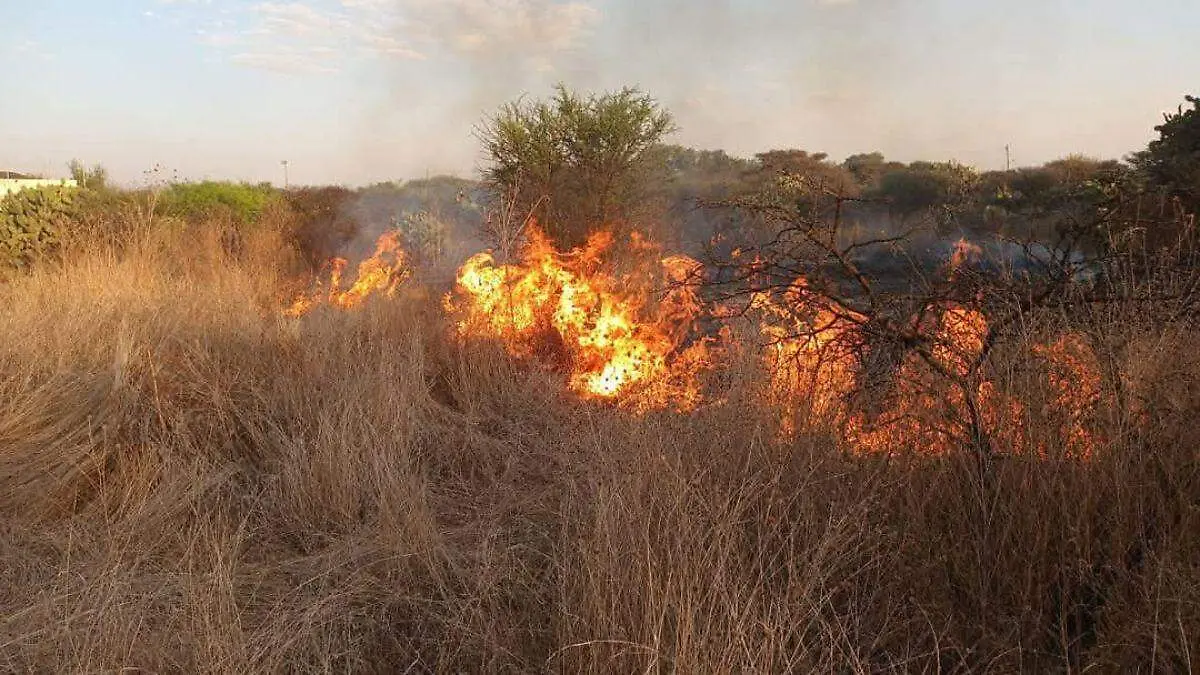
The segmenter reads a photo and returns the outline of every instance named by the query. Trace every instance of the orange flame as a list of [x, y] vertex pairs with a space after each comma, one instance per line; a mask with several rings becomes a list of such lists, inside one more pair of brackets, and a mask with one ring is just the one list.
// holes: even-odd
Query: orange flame
[[[704, 359], [700, 345], [682, 349], [683, 338], [701, 305], [693, 293], [679, 285], [681, 278], [700, 265], [679, 255], [661, 262], [664, 278], [672, 288], [652, 313], [648, 293], [601, 270], [603, 256], [614, 240], [608, 233], [593, 234], [582, 248], [559, 254], [541, 231], [530, 227], [527, 243], [518, 264], [497, 264], [491, 252], [476, 254], [461, 267], [457, 280], [457, 292], [446, 297], [446, 307], [457, 319], [457, 332], [462, 338], [480, 337], [500, 340], [513, 355], [552, 357], [544, 352], [547, 344], [560, 346], [559, 362], [569, 370], [569, 387], [586, 397], [609, 399], [642, 410], [672, 406], [691, 410], [698, 402], [699, 388], [695, 380]], [[635, 241], [635, 250], [650, 250], [643, 239]]]
[[988, 330], [987, 320], [981, 312], [957, 306], [950, 306], [944, 310], [940, 317], [931, 352], [934, 360], [943, 368], [961, 377], [966, 376], [971, 370], [974, 363], [982, 353]]
[[[569, 388], [586, 398], [609, 400], [638, 411], [671, 407], [688, 411], [713, 398], [703, 385], [704, 376], [747, 343], [758, 342], [767, 376], [760, 388], [761, 399], [778, 415], [780, 435], [793, 438], [801, 428], [836, 431], [850, 450], [860, 453], [916, 452], [937, 456], [965, 443], [986, 443], [993, 452], [1046, 454], [1044, 442], [1023, 435], [1028, 417], [1026, 406], [988, 377], [983, 356], [989, 333], [988, 320], [981, 311], [952, 303], [927, 308], [925, 320], [911, 322], [912, 338], [925, 347], [907, 349], [900, 361], [890, 366], [876, 404], [863, 398], [863, 367], [858, 358], [868, 347], [867, 318], [814, 292], [802, 277], [781, 293], [753, 293], [744, 305], [716, 307], [711, 317], [723, 321], [713, 336], [697, 340], [704, 303], [696, 287], [702, 265], [686, 256], [668, 256], [656, 261], [657, 282], [649, 282], [645, 269], [621, 276], [605, 270], [605, 259], [614, 240], [606, 232], [593, 235], [581, 248], [558, 253], [540, 231], [532, 228], [518, 261], [501, 265], [489, 251], [472, 256], [459, 270], [456, 290], [444, 300], [460, 338], [494, 338], [515, 356], [544, 360], [565, 371]], [[1034, 350], [1050, 361], [1050, 385], [1057, 394], [1056, 405], [1071, 412], [1064, 432], [1074, 456], [1087, 457], [1096, 440], [1083, 423], [1101, 385], [1095, 358], [1075, 340], [1065, 340]], [[951, 273], [980, 251], [976, 245], [960, 240], [949, 263]], [[629, 249], [644, 258], [659, 256], [659, 246], [641, 237], [631, 240]], [[665, 292], [654, 298], [646, 288], [665, 283]]]
[[357, 277], [350, 287], [343, 290], [342, 281], [347, 262], [345, 258], [335, 258], [329, 261], [329, 275], [328, 292], [322, 291], [319, 282], [312, 292], [298, 296], [289, 307], [283, 310], [284, 316], [295, 318], [302, 316], [323, 302], [345, 310], [356, 308], [372, 295], [378, 293], [390, 297], [394, 295], [398, 286], [411, 276], [411, 271], [407, 266], [407, 257], [401, 246], [401, 233], [393, 230], [378, 237], [373, 255], [360, 263], [357, 269]]
[[808, 283], [800, 277], [784, 292], [780, 302], [765, 293], [755, 294], [751, 299], [747, 318], [757, 324], [757, 330], [766, 343], [762, 358], [768, 375], [766, 396], [783, 414], [781, 430], [786, 437], [794, 434], [802, 419], [810, 421], [836, 421], [845, 414], [845, 400], [854, 387], [857, 361], [851, 350], [858, 324], [864, 318], [849, 309], [817, 301], [808, 291]]
[[948, 266], [949, 275], [953, 277], [963, 265], [969, 262], [977, 260], [982, 256], [983, 252], [980, 246], [963, 238], [961, 238], [955, 242]]
[[1074, 333], [1067, 333], [1051, 343], [1034, 346], [1033, 353], [1047, 361], [1049, 385], [1053, 396], [1051, 403], [1058, 413], [1065, 415], [1063, 435], [1068, 454], [1084, 459], [1089, 458], [1099, 439], [1088, 427], [1088, 418], [1102, 397], [1102, 380], [1098, 361], [1094, 352], [1082, 336]]

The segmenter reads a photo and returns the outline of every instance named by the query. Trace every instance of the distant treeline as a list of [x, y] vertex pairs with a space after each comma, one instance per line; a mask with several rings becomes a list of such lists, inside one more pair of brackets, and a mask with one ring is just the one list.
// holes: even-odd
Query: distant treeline
[[317, 268], [331, 256], [364, 254], [380, 231], [402, 229], [407, 247], [419, 261], [452, 263], [494, 241], [498, 231], [534, 215], [562, 247], [571, 246], [596, 227], [641, 230], [673, 249], [694, 253], [714, 245], [728, 250], [772, 236], [738, 202], [753, 199], [786, 203], [797, 213], [830, 218], [832, 204], [848, 232], [877, 234], [921, 230], [927, 241], [994, 236], [1023, 241], [1052, 241], [1062, 226], [1095, 216], [1097, 210], [1119, 208], [1134, 194], [1140, 210], [1149, 199], [1153, 208], [1190, 213], [1200, 210], [1200, 100], [1187, 96], [1188, 107], [1166, 116], [1148, 147], [1119, 160], [1072, 155], [1037, 166], [986, 172], [952, 161], [893, 162], [878, 152], [856, 154], [837, 162], [824, 153], [795, 149], [772, 150], [747, 158], [660, 142], [674, 129], [669, 115], [637, 90], [584, 98], [563, 89], [555, 98], [527, 109], [513, 104], [497, 115], [483, 141], [491, 159], [479, 180], [445, 176], [352, 188], [333, 186], [280, 189], [267, 183], [173, 182], [131, 191], [111, 188], [103, 167], [71, 162], [70, 169], [82, 189], [73, 195], [35, 196], [28, 190], [0, 201], [0, 221], [6, 233], [0, 255], [24, 265], [54, 249], [64, 232], [77, 227], [112, 227], [122, 213], [141, 209], [186, 222], [217, 221], [234, 231], [255, 225], [265, 217], [286, 219], [295, 245], [309, 265]]

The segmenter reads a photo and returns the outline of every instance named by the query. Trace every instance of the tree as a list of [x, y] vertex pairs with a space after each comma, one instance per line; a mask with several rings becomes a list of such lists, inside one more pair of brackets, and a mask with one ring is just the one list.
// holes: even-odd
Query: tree
[[1151, 185], [1166, 190], [1169, 195], [1178, 199], [1185, 208], [1193, 213], [1200, 209], [1200, 98], [1188, 95], [1184, 98], [1192, 107], [1186, 111], [1181, 105], [1176, 112], [1164, 115], [1164, 123], [1154, 127], [1160, 137], [1150, 142], [1147, 149], [1133, 154], [1130, 158], [1131, 163], [1139, 170]]
[[703, 208], [704, 204], [729, 198], [745, 189], [748, 176], [757, 165], [752, 160], [731, 156], [722, 150], [702, 150], [675, 145], [659, 145], [652, 149], [647, 161], [664, 169], [666, 179], [658, 189], [665, 216], [657, 221], [671, 226], [656, 233], [662, 243], [676, 250], [698, 252], [720, 232], [738, 228], [739, 222], [728, 212], [720, 214], [714, 209]]
[[[1045, 163], [1039, 167], [1025, 167], [1004, 171], [989, 171], [980, 175], [973, 198], [961, 206], [957, 218], [965, 229], [981, 233], [988, 232], [1021, 239], [1031, 237], [1043, 241], [1052, 241], [1064, 227], [1070, 229], [1076, 223], [1088, 220], [1100, 209], [1113, 206], [1113, 197], [1129, 179], [1130, 169], [1115, 160], [1100, 160], [1078, 155], [1072, 155]], [[1096, 238], [1088, 246], [1101, 245], [1104, 234], [1096, 231]]]
[[1119, 162], [1112, 160], [1104, 160], [1080, 154], [1073, 154], [1045, 163], [1042, 168], [1053, 176], [1057, 187], [1069, 189], [1074, 189], [1090, 181], [1105, 177], [1121, 170]]
[[632, 87], [614, 93], [579, 95], [559, 84], [553, 97], [546, 101], [509, 103], [483, 124], [478, 133], [489, 158], [482, 175], [498, 198], [510, 201], [514, 214], [533, 216], [559, 246], [567, 247], [581, 244], [589, 232], [601, 227], [619, 230], [644, 216], [652, 194], [653, 174], [661, 168], [652, 163], [650, 150], [675, 129], [672, 116], [648, 95]]
[[890, 171], [882, 175], [877, 193], [889, 206], [894, 214], [902, 220], [915, 215], [937, 215], [936, 223], [942, 227], [950, 226], [946, 216], [972, 194], [978, 185], [979, 175], [974, 169], [955, 162], [928, 162], [921, 161], [911, 163], [907, 167]]
[[904, 169], [904, 164], [892, 161], [887, 161], [882, 153], [877, 152], [855, 154], [848, 157], [844, 160], [842, 166], [849, 171], [864, 190], [876, 189], [885, 173]]
[[[829, 401], [841, 398], [846, 408], [864, 412], [845, 429], [849, 431], [909, 424], [926, 425], [939, 446], [952, 439], [973, 451], [982, 475], [991, 476], [996, 454], [1020, 448], [1003, 434], [1006, 414], [990, 383], [997, 365], [992, 354], [1021, 347], [1025, 327], [1041, 321], [1126, 308], [1165, 322], [1200, 316], [1200, 280], [1188, 262], [1195, 259], [1194, 242], [1184, 240], [1165, 254], [1140, 248], [1102, 248], [1091, 245], [1097, 234], [1120, 230], [1125, 211], [1115, 202], [1076, 201], [1077, 208], [1058, 217], [1053, 240], [976, 237], [966, 244], [982, 256], [985, 250], [1010, 251], [1023, 270], [972, 262], [970, 251], [952, 255], [925, 270], [914, 264], [912, 277], [898, 277], [897, 268], [877, 262], [888, 258], [913, 263], [914, 231], [847, 232], [847, 207], [858, 198], [827, 192], [823, 209], [798, 200], [780, 199], [777, 187], [767, 184], [764, 193], [739, 196], [724, 205], [750, 214], [770, 235], [754, 245], [725, 252], [714, 250], [697, 280], [720, 317], [744, 315], [773, 322], [763, 344], [793, 363], [780, 363], [784, 375], [801, 377], [797, 392], [808, 399], [794, 401], [801, 414], [824, 424], [838, 414]], [[946, 212], [953, 221], [979, 190], [980, 178], [974, 170], [952, 163], [917, 163], [894, 175], [910, 180], [889, 183], [915, 207]], [[939, 402], [926, 410], [906, 410], [897, 392], [907, 392], [910, 400]], [[886, 443], [895, 445], [897, 437], [887, 432]]]
[[103, 166], [99, 164], [89, 167], [81, 161], [77, 159], [73, 159], [67, 164], [72, 178], [80, 188], [96, 190], [103, 190], [107, 185], [107, 180], [108, 176], [107, 171]]
[[843, 167], [828, 161], [828, 154], [821, 152], [811, 153], [799, 149], [777, 150], [755, 154], [755, 166], [746, 174], [744, 188], [747, 194], [754, 193], [757, 199], [775, 202], [799, 209], [811, 215], [828, 209], [841, 197], [855, 198], [859, 196], [860, 190], [852, 174]]
[[769, 183], [784, 175], [799, 179], [812, 190], [828, 190], [844, 196], [856, 196], [859, 190], [853, 174], [843, 167], [828, 161], [828, 155], [822, 152], [810, 153], [804, 150], [791, 149], [787, 150], [773, 150], [756, 154], [757, 166], [752, 173]]

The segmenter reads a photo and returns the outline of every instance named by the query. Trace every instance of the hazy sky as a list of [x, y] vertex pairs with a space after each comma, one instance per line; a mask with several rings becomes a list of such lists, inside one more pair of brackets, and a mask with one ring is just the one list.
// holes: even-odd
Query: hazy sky
[[713, 0], [0, 0], [0, 167], [60, 175], [71, 157], [105, 164], [120, 181], [137, 184], [150, 167], [161, 165], [160, 177], [282, 180], [281, 159], [289, 159], [292, 182], [353, 184], [445, 172], [472, 175], [480, 159], [472, 128], [490, 109], [524, 93], [540, 97], [557, 81], [593, 91], [638, 84], [672, 109], [681, 128], [674, 141], [744, 155], [771, 148], [797, 147], [841, 156], [876, 149], [895, 159], [956, 159], [986, 168], [1003, 166], [1006, 142], [1017, 164], [1037, 163], [1073, 152], [1116, 158], [1145, 145], [1164, 110], [1176, 108], [1185, 93], [1200, 93], [1200, 2], [1193, 0], [1007, 0]]

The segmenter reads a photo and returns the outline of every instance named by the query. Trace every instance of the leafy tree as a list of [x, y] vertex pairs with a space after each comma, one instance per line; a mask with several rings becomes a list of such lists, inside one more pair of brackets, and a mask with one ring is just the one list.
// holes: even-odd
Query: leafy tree
[[665, 177], [660, 187], [665, 216], [660, 222], [671, 225], [669, 231], [665, 226], [657, 234], [664, 243], [676, 249], [697, 253], [720, 232], [740, 228], [739, 215], [727, 210], [722, 211], [704, 206], [730, 198], [747, 188], [747, 177], [757, 166], [753, 160], [731, 156], [722, 150], [703, 150], [676, 145], [660, 145], [653, 149], [653, 165], [662, 167]]
[[601, 227], [620, 229], [645, 216], [653, 193], [651, 176], [662, 168], [653, 164], [650, 150], [675, 129], [671, 115], [649, 96], [634, 88], [624, 88], [620, 92], [581, 96], [560, 85], [553, 97], [545, 101], [509, 103], [481, 126], [479, 133], [488, 157], [482, 176], [500, 199], [510, 201], [516, 215], [532, 214], [561, 247], [580, 244], [591, 230]]
[[1113, 190], [1127, 181], [1130, 169], [1116, 161], [1095, 159], [1078, 155], [1072, 155], [1035, 167], [1025, 167], [1008, 171], [989, 171], [980, 176], [973, 198], [962, 204], [957, 217], [965, 229], [996, 232], [1015, 239], [1032, 239], [1044, 242], [1054, 241], [1063, 230], [1076, 230], [1074, 224], [1094, 220], [1099, 209], [1109, 208]]
[[95, 190], [103, 190], [107, 187], [108, 175], [107, 169], [99, 164], [89, 167], [76, 158], [67, 163], [72, 178], [80, 188]]
[[822, 152], [810, 153], [804, 150], [789, 149], [787, 150], [772, 150], [756, 154], [757, 166], [753, 172], [760, 186], [764, 181], [770, 183], [785, 175], [801, 181], [809, 192], [817, 192], [826, 191], [845, 196], [856, 196], [860, 191], [853, 175], [845, 168], [829, 161], [827, 154]]
[[664, 167], [668, 177], [674, 185], [679, 186], [684, 192], [700, 194], [713, 190], [726, 191], [734, 188], [756, 166], [753, 161], [731, 156], [723, 150], [703, 150], [677, 145], [660, 145], [653, 149], [655, 163]]
[[1170, 195], [1179, 199], [1185, 208], [1193, 212], [1200, 210], [1200, 97], [1190, 96], [1184, 97], [1192, 108], [1185, 110], [1181, 104], [1176, 112], [1164, 115], [1164, 122], [1154, 128], [1160, 136], [1150, 142], [1147, 149], [1133, 154], [1129, 160], [1152, 185], [1165, 189]]
[[756, 154], [754, 168], [747, 174], [745, 182], [745, 193], [754, 195], [757, 200], [783, 205], [809, 215], [830, 208], [842, 198], [857, 197], [861, 192], [852, 174], [843, 167], [829, 161], [827, 154], [822, 152], [810, 153], [804, 150], [790, 149], [786, 150], [773, 150]]
[[950, 224], [946, 219], [953, 209], [970, 197], [979, 185], [979, 175], [973, 168], [954, 162], [930, 162], [918, 161], [900, 169], [889, 171], [882, 176], [876, 195], [886, 201], [894, 214], [902, 219], [917, 215], [936, 214], [940, 225], [946, 226]]
[[882, 177], [889, 172], [904, 169], [904, 164], [892, 161], [887, 161], [882, 153], [879, 152], [853, 154], [844, 160], [842, 166], [853, 175], [858, 184], [865, 190], [877, 188]]
[[1072, 154], [1065, 157], [1045, 163], [1042, 168], [1053, 176], [1055, 185], [1061, 188], [1072, 189], [1120, 170], [1120, 163], [1114, 160], [1102, 160], [1080, 154]]

